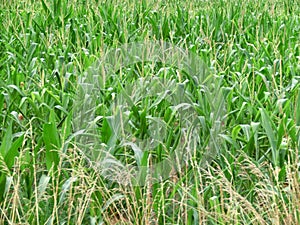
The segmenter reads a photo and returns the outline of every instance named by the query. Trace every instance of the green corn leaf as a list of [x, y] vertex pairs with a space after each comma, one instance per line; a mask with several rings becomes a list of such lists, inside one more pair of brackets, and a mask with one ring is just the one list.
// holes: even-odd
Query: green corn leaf
[[5, 132], [4, 136], [1, 143], [0, 150], [0, 154], [3, 156], [1, 157], [5, 157], [7, 153], [11, 146], [13, 138], [12, 137], [12, 123], [10, 123], [10, 124], [7, 128]]
[[277, 144], [276, 146], [277, 140], [276, 135], [273, 129], [275, 127], [270, 117], [266, 112], [264, 109], [260, 108], [260, 112], [262, 117], [262, 125], [265, 130], [269, 141], [271, 146], [272, 151], [272, 155], [273, 163], [276, 165], [278, 165], [278, 161]]
[[5, 156], [4, 160], [8, 168], [11, 168], [13, 166], [15, 157], [19, 155], [19, 149], [21, 146], [23, 142], [24, 138], [24, 134], [16, 139], [12, 144], [12, 145], [7, 152], [6, 156]]
[[51, 111], [50, 116], [50, 123], [44, 124], [43, 129], [43, 139], [45, 144], [46, 150], [46, 162], [47, 168], [49, 171], [54, 164], [55, 169], [59, 162], [59, 157], [58, 150], [59, 150], [61, 146], [59, 134], [55, 124], [53, 121], [55, 120], [53, 111]]
[[44, 0], [41, 0], [42, 4], [42, 6], [46, 14], [46, 15], [50, 15], [51, 13], [51, 11], [48, 7]]

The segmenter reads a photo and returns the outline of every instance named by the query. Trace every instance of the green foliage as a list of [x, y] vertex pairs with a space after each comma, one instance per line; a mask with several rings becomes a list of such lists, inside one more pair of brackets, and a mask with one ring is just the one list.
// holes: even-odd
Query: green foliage
[[[125, 1], [77, 0], [71, 1], [51, 0], [34, 0], [6, 1], [0, 0], [0, 22], [2, 26], [0, 39], [0, 224], [300, 224], [300, 190], [299, 165], [300, 129], [300, 4], [295, 0], [261, 0], [237, 2], [232, 0], [195, 1]], [[78, 82], [102, 54], [104, 50], [125, 44], [145, 40], [162, 40], [194, 53], [202, 59], [209, 68], [210, 77], [216, 77], [215, 88], [221, 88], [219, 93], [225, 99], [226, 111], [218, 123], [221, 131], [215, 138], [212, 146], [210, 138], [214, 128], [212, 110], [220, 110], [221, 102], [214, 102], [214, 96], [206, 96], [209, 89], [204, 81], [196, 83], [186, 71], [179, 71], [171, 65], [137, 63], [121, 69], [108, 79], [96, 100], [96, 137], [102, 147], [122, 162], [141, 169], [136, 178], [143, 186], [122, 185], [100, 174], [97, 167], [85, 157], [83, 150], [90, 146], [81, 146], [76, 142], [84, 130], [75, 131], [73, 110], [79, 90]], [[159, 84], [153, 96], [134, 97], [134, 92], [143, 93], [144, 88], [126, 89], [126, 84], [136, 84], [138, 79], [153, 77], [167, 80], [174, 89], [164, 90]], [[172, 154], [179, 145], [190, 149], [191, 158], [183, 167], [160, 165], [152, 175], [149, 171], [152, 164], [158, 164]], [[185, 118], [179, 118], [179, 111], [188, 106], [193, 106], [197, 115], [197, 148], [192, 147], [193, 130], [183, 131]], [[116, 97], [121, 95], [126, 103], [126, 125], [114, 124], [109, 113]], [[158, 130], [162, 140], [152, 149], [144, 152], [138, 144], [138, 139], [145, 139], [152, 135], [151, 129], [158, 127], [160, 122], [166, 130]], [[178, 100], [182, 94], [188, 97], [188, 105], [182, 105]], [[179, 95], [170, 100], [169, 94], [174, 90]], [[127, 142], [118, 139], [119, 135], [126, 137]], [[159, 177], [165, 170], [166, 178]], [[178, 161], [185, 156], [176, 156]], [[204, 158], [209, 164], [202, 164]]]

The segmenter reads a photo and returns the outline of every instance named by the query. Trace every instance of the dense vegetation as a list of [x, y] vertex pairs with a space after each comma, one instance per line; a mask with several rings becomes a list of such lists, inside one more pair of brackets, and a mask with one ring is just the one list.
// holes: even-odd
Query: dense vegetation
[[[0, 224], [300, 224], [300, 200], [299, 156], [300, 138], [300, 3], [296, 0], [252, 0], [240, 1], [226, 0], [158, 1], [40, 0], [8, 1], [0, 0], [0, 125]], [[168, 158], [176, 147], [183, 146], [193, 152], [182, 167], [167, 168], [167, 177], [154, 177], [145, 170], [142, 177], [144, 185], [124, 184], [103, 175], [98, 167], [91, 165], [76, 137], [80, 134], [74, 128], [74, 109], [80, 89], [80, 81], [107, 49], [117, 48], [125, 44], [144, 41], [163, 41], [197, 55], [207, 66], [207, 76], [215, 79], [212, 83], [224, 101], [222, 118], [218, 118], [222, 127], [216, 135], [217, 146], [211, 147], [211, 140], [216, 118], [211, 116], [215, 105], [222, 104], [206, 94], [212, 88], [204, 89], [205, 83], [195, 83], [186, 71], [179, 71], [176, 66], [150, 62], [134, 63], [116, 71], [113, 77], [105, 81], [105, 86], [96, 100], [97, 130], [96, 140], [103, 146], [107, 147], [120, 162], [147, 168]], [[127, 107], [128, 115], [126, 126], [122, 123], [111, 125], [109, 115], [112, 103], [116, 96], [128, 91], [128, 85], [134, 86], [139, 78], [156, 77], [172, 82], [174, 89], [183, 83], [183, 96], [188, 96], [188, 104], [193, 107], [199, 129], [193, 134], [197, 141], [193, 143], [189, 132], [184, 129], [187, 125], [178, 116], [178, 107], [166, 99], [163, 92], [150, 96], [131, 93], [132, 101]], [[164, 138], [150, 151], [145, 151], [138, 155], [135, 140], [144, 139], [151, 131], [151, 121], [160, 118], [166, 128]], [[110, 145], [116, 127], [124, 128], [130, 143], [124, 144], [120, 138]], [[209, 155], [210, 159], [202, 163], [205, 155]]]

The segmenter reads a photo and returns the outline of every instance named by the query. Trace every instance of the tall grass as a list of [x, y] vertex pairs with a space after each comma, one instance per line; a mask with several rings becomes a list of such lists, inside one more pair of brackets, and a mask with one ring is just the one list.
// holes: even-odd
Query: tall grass
[[[0, 0], [0, 21], [2, 25], [0, 38], [0, 224], [300, 224], [299, 138], [300, 116], [300, 3], [291, 0], [219, 1], [115, 1], [79, 0], [70, 1], [48, 0], [33, 1], [25, 0], [8, 2]], [[105, 178], [86, 159], [82, 153], [82, 147], [75, 142], [76, 134], [73, 128], [73, 108], [78, 89], [78, 82], [86, 71], [100, 58], [104, 50], [143, 40], [167, 42], [198, 55], [221, 83], [226, 109], [222, 124], [223, 130], [218, 136], [219, 148], [207, 165], [200, 164], [201, 159], [209, 150], [208, 138], [211, 127], [210, 110], [214, 102], [202, 102], [203, 88], [188, 82], [183, 91], [196, 106], [201, 128], [197, 134], [200, 141], [197, 149], [191, 148], [193, 155], [181, 169], [171, 168], [168, 179], [157, 180], [149, 174], [145, 173], [145, 186], [135, 186], [130, 183], [126, 186]], [[178, 143], [189, 145], [189, 139], [180, 134], [182, 125], [166, 100], [154, 105], [160, 96], [149, 98], [137, 99], [133, 108], [129, 108], [133, 133], [138, 138], [148, 133], [147, 117], [160, 117], [167, 125], [167, 139], [144, 159], [143, 163], [148, 167], [164, 159]], [[107, 90], [99, 96], [97, 114], [104, 117], [98, 121], [100, 142], [106, 146], [114, 132], [109, 125], [107, 114], [115, 95], [121, 94], [124, 85], [132, 83], [142, 77], [154, 76], [167, 78], [179, 84], [190, 78], [186, 73], [179, 77], [174, 68], [165, 73], [161, 64], [134, 64], [116, 72], [117, 79], [106, 80]], [[115, 157], [133, 164], [137, 163], [130, 148], [119, 144], [114, 149]]]

